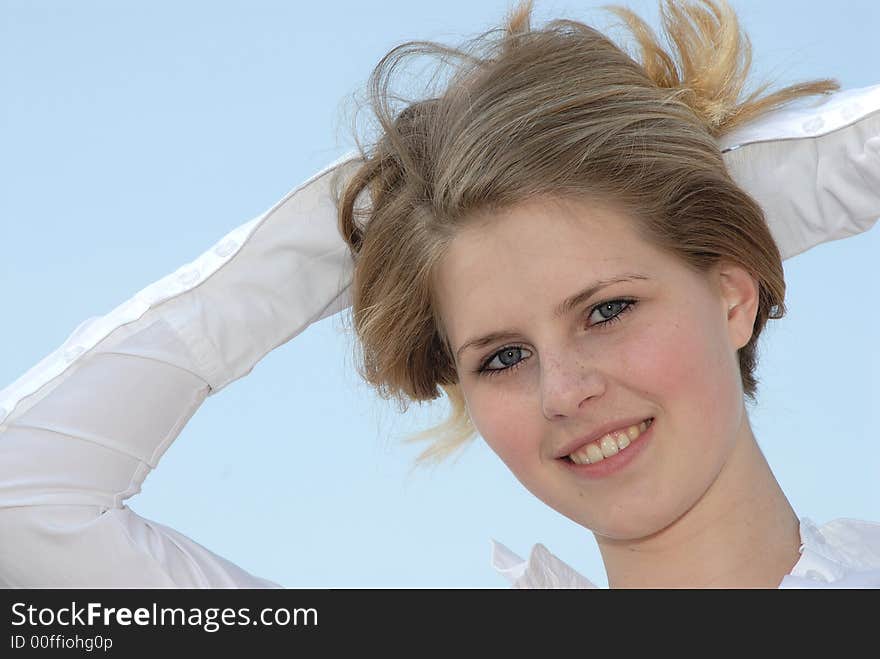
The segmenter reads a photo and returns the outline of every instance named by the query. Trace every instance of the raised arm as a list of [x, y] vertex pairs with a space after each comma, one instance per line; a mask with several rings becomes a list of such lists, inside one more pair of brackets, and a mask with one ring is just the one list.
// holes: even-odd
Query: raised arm
[[349, 165], [350, 152], [296, 188], [265, 214], [236, 228], [196, 259], [142, 290], [107, 315], [83, 322], [61, 346], [0, 393], [0, 585], [34, 587], [278, 587], [275, 583], [254, 576], [170, 528], [137, 515], [125, 505], [207, 396], [250, 372], [261, 358], [317, 321], [347, 307], [351, 267], [349, 252], [338, 231], [330, 186], [332, 175]]

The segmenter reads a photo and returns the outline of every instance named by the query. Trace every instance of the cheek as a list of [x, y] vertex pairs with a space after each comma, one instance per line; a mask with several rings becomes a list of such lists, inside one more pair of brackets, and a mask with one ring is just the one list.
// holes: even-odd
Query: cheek
[[699, 425], [702, 419], [709, 420], [708, 410], [715, 412], [720, 404], [731, 397], [731, 380], [729, 376], [730, 360], [720, 330], [709, 317], [694, 317], [680, 313], [667, 316], [662, 321], [645, 328], [630, 344], [631, 350], [626, 350], [627, 381], [643, 390], [647, 397], [656, 401], [664, 408], [686, 410], [690, 412], [686, 418]]
[[486, 387], [483, 392], [472, 392], [468, 397], [471, 420], [479, 433], [490, 447], [513, 472], [519, 474], [534, 458], [535, 438], [539, 436], [540, 429], [536, 425], [536, 420], [528, 414], [533, 402], [517, 395], [512, 388], [502, 393], [490, 391], [492, 387]]

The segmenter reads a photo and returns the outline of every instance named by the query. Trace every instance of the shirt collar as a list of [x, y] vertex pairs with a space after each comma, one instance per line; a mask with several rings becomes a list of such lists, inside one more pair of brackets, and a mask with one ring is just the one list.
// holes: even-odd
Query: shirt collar
[[[791, 571], [780, 583], [779, 588], [821, 588], [880, 587], [880, 524], [845, 518], [838, 518], [819, 527], [809, 518], [801, 517], [799, 527], [801, 556]], [[534, 545], [527, 559], [523, 559], [502, 543], [492, 539], [491, 566], [515, 588], [599, 588], [595, 584], [553, 554], [541, 543]]]
[[503, 544], [492, 538], [492, 550], [491, 563], [494, 569], [507, 579], [514, 588], [597, 588], [597, 586], [553, 554], [541, 543], [534, 545], [527, 560], [524, 560]]

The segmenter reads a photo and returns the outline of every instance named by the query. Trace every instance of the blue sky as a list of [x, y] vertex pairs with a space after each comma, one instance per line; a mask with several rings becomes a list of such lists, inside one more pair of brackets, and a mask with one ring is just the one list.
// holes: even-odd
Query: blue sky
[[[403, 40], [426, 39], [456, 43], [498, 23], [509, 6], [502, 0], [427, 2], [169, 2], [0, 0], [0, 84], [4, 98], [0, 128], [0, 199], [2, 319], [0, 323], [0, 389], [64, 342], [81, 320], [108, 312], [141, 289], [202, 253], [233, 228], [266, 210], [297, 184], [352, 147], [344, 99], [360, 89], [382, 55]], [[602, 587], [607, 583], [593, 535], [539, 502], [522, 487], [481, 440], [471, 445], [457, 461], [429, 471], [409, 471], [416, 450], [398, 439], [443, 418], [446, 403], [411, 408], [403, 417], [359, 380], [350, 361], [350, 340], [337, 317], [320, 322], [264, 358], [250, 374], [207, 400], [129, 504], [138, 513], [173, 527], [253, 573], [291, 587], [507, 586], [489, 566], [489, 538], [495, 537], [523, 556], [538, 541]], [[880, 520], [880, 435], [873, 417], [880, 401], [880, 351], [877, 344], [880, 228], [858, 236], [824, 244], [785, 262], [788, 317], [771, 322], [760, 343], [760, 403], [750, 414], [757, 439], [797, 513], [820, 523], [839, 517]], [[753, 43], [755, 76], [775, 76], [779, 84], [833, 76], [847, 89], [880, 84], [876, 52], [880, 7], [875, 1], [732, 0]], [[575, 17], [604, 31], [613, 19], [594, 2], [539, 2], [535, 17]], [[622, 1], [657, 26], [657, 2]]]

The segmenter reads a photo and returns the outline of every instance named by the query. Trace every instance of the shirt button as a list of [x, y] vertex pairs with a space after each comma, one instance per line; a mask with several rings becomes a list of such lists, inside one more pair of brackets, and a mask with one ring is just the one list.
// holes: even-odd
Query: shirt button
[[84, 352], [85, 348], [82, 346], [75, 346], [65, 351], [64, 356], [67, 362], [72, 362], [80, 355]]
[[216, 254], [221, 257], [225, 257], [234, 252], [238, 246], [238, 242], [234, 239], [228, 239], [219, 245], [215, 250]]
[[178, 280], [185, 285], [189, 285], [197, 281], [200, 277], [199, 273], [197, 269], [191, 269], [183, 272], [178, 276]]
[[820, 117], [814, 117], [804, 123], [802, 127], [804, 131], [808, 134], [818, 132], [824, 125], [824, 120]]

